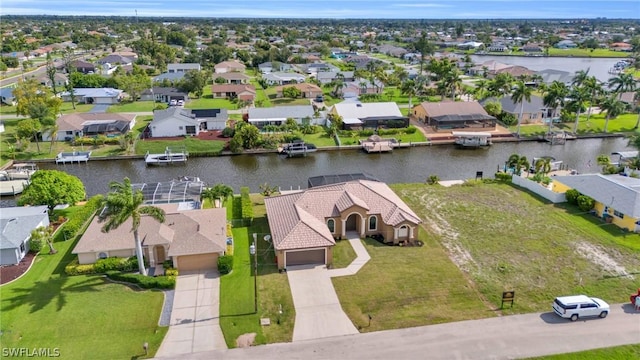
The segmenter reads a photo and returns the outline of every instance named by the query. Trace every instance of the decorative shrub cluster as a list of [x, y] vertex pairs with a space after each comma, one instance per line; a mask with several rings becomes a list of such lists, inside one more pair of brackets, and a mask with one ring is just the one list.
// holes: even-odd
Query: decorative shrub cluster
[[111, 257], [110, 258], [100, 259], [93, 264], [79, 264], [77, 259], [75, 259], [65, 267], [65, 273], [70, 276], [79, 275], [100, 274], [112, 271], [121, 271], [128, 272], [136, 270], [138, 267], [138, 262], [136, 257], [125, 258]]
[[508, 173], [500, 172], [498, 172], [494, 174], [495, 180], [502, 182], [509, 183], [512, 181], [512, 174]]
[[160, 276], [154, 277], [146, 276], [139, 274], [127, 273], [123, 273], [115, 271], [110, 271], [105, 274], [109, 278], [116, 281], [131, 283], [136, 284], [142, 288], [149, 289], [171, 289], [175, 288], [176, 280], [176, 276]]
[[62, 234], [65, 240], [72, 239], [78, 232], [86, 221], [101, 207], [103, 199], [103, 195], [96, 195], [90, 199], [85, 205], [81, 207], [67, 223], [65, 223], [61, 231]]
[[578, 191], [574, 189], [569, 189], [571, 190], [566, 191], [565, 196], [567, 200], [570, 204], [577, 205], [582, 211], [586, 212], [592, 210], [595, 205], [595, 200], [588, 196], [582, 194]]
[[233, 268], [233, 256], [225, 255], [226, 256], [222, 256], [218, 257], [218, 262], [217, 262], [219, 274], [227, 274], [231, 272]]
[[241, 195], [241, 212], [242, 218], [250, 223], [253, 218], [253, 209], [252, 204], [249, 193], [250, 189], [247, 187], [241, 187], [240, 191]]

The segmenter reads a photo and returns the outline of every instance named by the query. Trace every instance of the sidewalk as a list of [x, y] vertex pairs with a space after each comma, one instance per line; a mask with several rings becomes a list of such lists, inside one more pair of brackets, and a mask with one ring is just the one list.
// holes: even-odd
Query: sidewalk
[[370, 256], [364, 247], [357, 233], [347, 233], [348, 239], [357, 256], [355, 260], [349, 265], [345, 268], [335, 269], [328, 270], [329, 276], [334, 277], [347, 276], [356, 274], [370, 259]]

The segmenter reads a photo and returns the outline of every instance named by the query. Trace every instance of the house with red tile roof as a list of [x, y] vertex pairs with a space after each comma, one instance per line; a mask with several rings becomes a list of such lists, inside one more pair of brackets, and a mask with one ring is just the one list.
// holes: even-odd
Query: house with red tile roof
[[345, 239], [348, 233], [354, 233], [361, 237], [381, 234], [386, 243], [395, 244], [416, 240], [421, 219], [383, 182], [367, 180], [356, 180], [347, 182], [315, 187], [303, 191], [265, 198], [265, 202], [271, 235], [279, 269], [285, 269], [289, 266], [312, 264], [332, 264], [332, 249], [338, 239]]

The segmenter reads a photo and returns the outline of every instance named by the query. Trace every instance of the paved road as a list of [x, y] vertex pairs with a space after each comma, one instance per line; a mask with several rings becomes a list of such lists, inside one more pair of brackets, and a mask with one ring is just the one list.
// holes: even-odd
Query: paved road
[[376, 332], [305, 341], [199, 353], [181, 356], [181, 360], [228, 359], [302, 359], [306, 360], [319, 359], [414, 359], [418, 358], [439, 359], [511, 359], [579, 351], [620, 345], [640, 343], [640, 311], [635, 311], [630, 304], [613, 304], [611, 314], [605, 319], [597, 318], [572, 322], [558, 317], [552, 313], [539, 313], [492, 318], [396, 330]]

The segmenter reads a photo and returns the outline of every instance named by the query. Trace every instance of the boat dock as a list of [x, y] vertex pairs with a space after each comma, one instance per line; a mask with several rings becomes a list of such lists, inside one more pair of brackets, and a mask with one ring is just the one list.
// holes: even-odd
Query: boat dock
[[27, 179], [23, 179], [11, 180], [7, 171], [0, 171], [0, 196], [14, 196], [23, 192], [24, 188], [30, 183]]
[[278, 148], [278, 153], [287, 155], [288, 157], [305, 156], [309, 153], [316, 152], [318, 148], [314, 144], [306, 143], [301, 140], [296, 140], [292, 142], [284, 145]]
[[366, 140], [360, 140], [361, 148], [368, 153], [376, 153], [391, 152], [394, 148], [399, 146], [398, 141], [394, 138], [382, 138], [377, 135], [373, 135]]
[[80, 163], [82, 162], [87, 163], [91, 155], [91, 151], [86, 152], [84, 151], [75, 151], [73, 152], [62, 152], [57, 155], [55, 159], [56, 164], [76, 163]]
[[188, 153], [184, 147], [179, 151], [175, 151], [168, 147], [167, 147], [164, 153], [156, 154], [146, 153], [144, 158], [147, 165], [156, 165], [167, 164], [182, 163], [186, 163], [188, 157]]
[[462, 147], [477, 148], [483, 146], [488, 146], [492, 144], [491, 139], [491, 133], [487, 132], [467, 132], [453, 131], [452, 134], [455, 144]]

